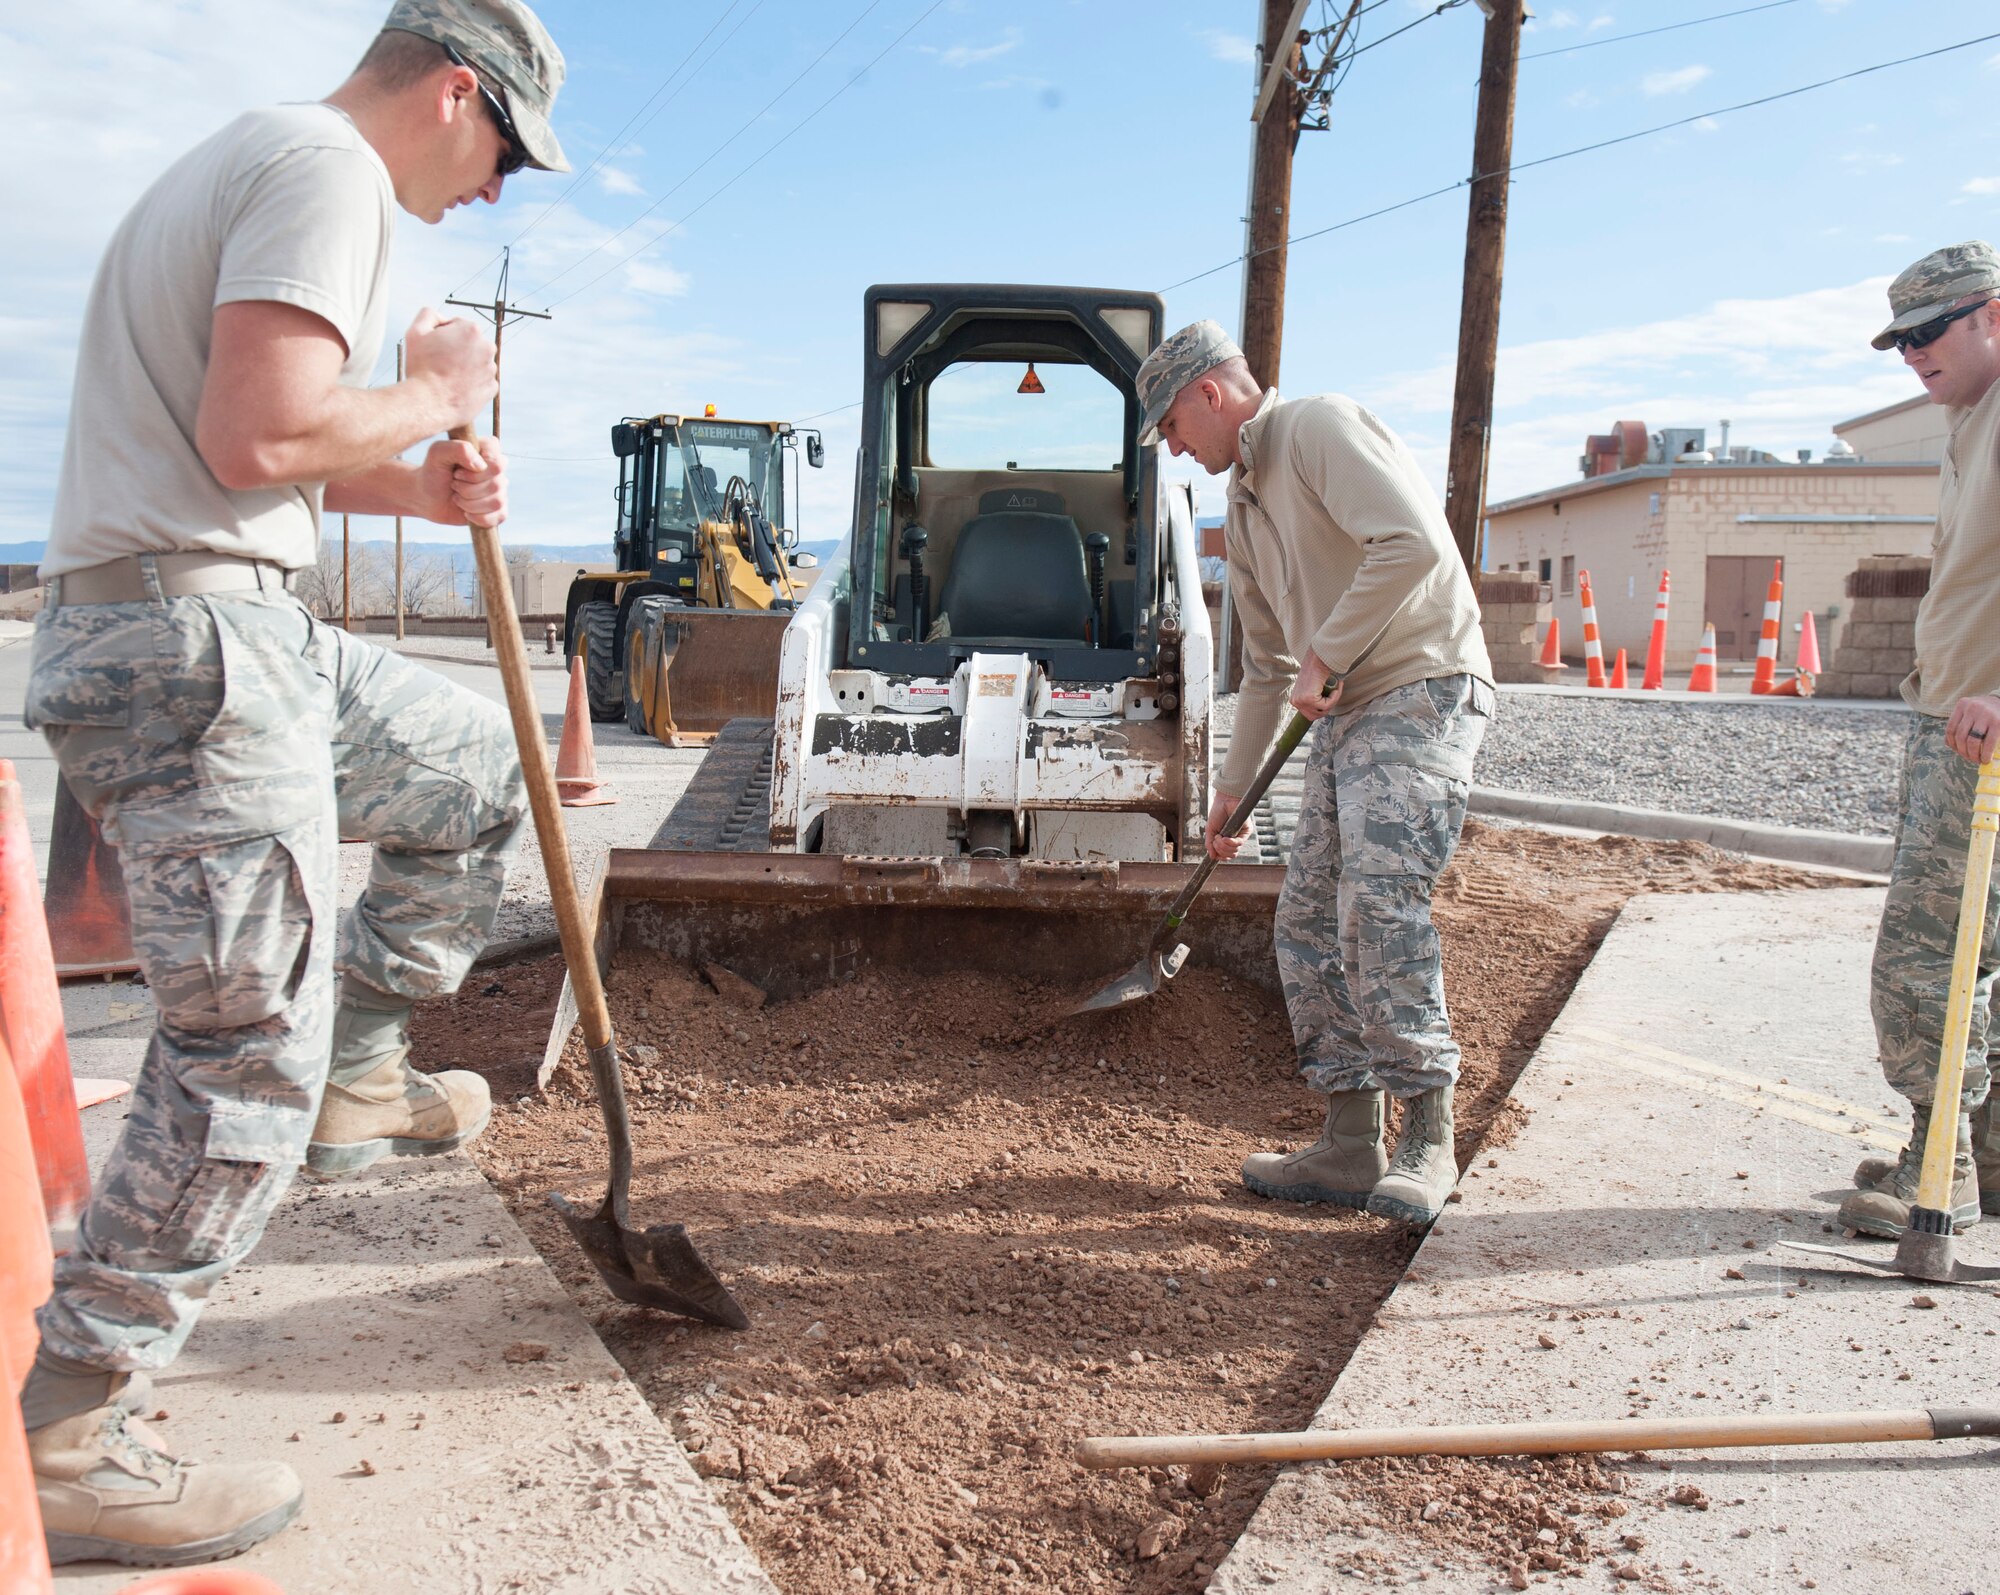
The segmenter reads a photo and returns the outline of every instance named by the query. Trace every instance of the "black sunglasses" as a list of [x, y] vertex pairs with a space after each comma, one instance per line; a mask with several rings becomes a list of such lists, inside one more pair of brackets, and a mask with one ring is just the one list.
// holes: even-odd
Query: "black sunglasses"
[[1905, 331], [1894, 334], [1892, 339], [1893, 347], [1900, 353], [1927, 347], [1936, 341], [1951, 324], [1973, 314], [1992, 301], [1983, 300], [1956, 309]]
[[502, 99], [488, 87], [483, 76], [450, 44], [440, 44], [450, 62], [472, 72], [479, 91], [505, 141], [505, 145], [496, 167], [496, 175], [504, 178], [515, 174], [528, 164], [529, 157]]

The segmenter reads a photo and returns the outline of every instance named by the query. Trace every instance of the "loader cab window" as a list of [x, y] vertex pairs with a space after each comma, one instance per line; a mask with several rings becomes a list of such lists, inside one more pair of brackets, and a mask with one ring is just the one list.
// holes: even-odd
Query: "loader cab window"
[[699, 520], [721, 518], [723, 499], [732, 480], [742, 478], [772, 524], [783, 524], [783, 452], [777, 437], [766, 428], [731, 422], [699, 420], [682, 422], [679, 429], [680, 470], [667, 473], [669, 478], [660, 496], [660, 525], [673, 530], [692, 531]]
[[1035, 388], [1022, 392], [1029, 365], [1021, 360], [965, 362], [948, 367], [932, 381], [925, 396], [925, 464], [939, 468], [1033, 470], [1115, 470], [1123, 463], [1124, 397], [1084, 363], [1055, 363], [1044, 357], [1033, 362]]

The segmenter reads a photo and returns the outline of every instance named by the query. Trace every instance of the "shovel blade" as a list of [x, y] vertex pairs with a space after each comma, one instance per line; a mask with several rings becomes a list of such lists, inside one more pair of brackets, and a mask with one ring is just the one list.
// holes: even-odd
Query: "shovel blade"
[[1919, 1237], [1920, 1241], [1944, 1239], [1946, 1243], [1941, 1255], [1936, 1247], [1921, 1250], [1908, 1246], [1908, 1232], [1892, 1258], [1872, 1256], [1814, 1243], [1785, 1241], [1778, 1244], [1787, 1248], [1840, 1259], [1878, 1273], [1908, 1278], [1922, 1282], [1952, 1284], [1978, 1284], [2000, 1280], [2000, 1267], [1959, 1263], [1951, 1256], [1949, 1248], [1950, 1237]]
[[608, 1202], [595, 1210], [581, 1208], [556, 1192], [549, 1199], [613, 1296], [630, 1304], [650, 1307], [732, 1329], [747, 1330], [751, 1322], [739, 1302], [702, 1259], [680, 1223], [651, 1226], [642, 1231], [617, 1221]]
[[1165, 953], [1156, 945], [1130, 970], [1107, 984], [1081, 1003], [1068, 1010], [1067, 1017], [1111, 1010], [1150, 997], [1177, 974], [1188, 953], [1187, 945], [1180, 943]]

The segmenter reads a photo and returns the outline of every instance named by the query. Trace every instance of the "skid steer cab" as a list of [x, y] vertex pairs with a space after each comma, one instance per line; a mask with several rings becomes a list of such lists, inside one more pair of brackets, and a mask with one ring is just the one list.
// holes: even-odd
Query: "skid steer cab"
[[775, 848], [854, 855], [1016, 857], [1056, 862], [1197, 858], [1209, 786], [1210, 643], [1195, 546], [1193, 488], [1165, 480], [1163, 447], [1141, 447], [1134, 374], [1162, 334], [1163, 301], [1149, 293], [1055, 287], [923, 284], [872, 287], [864, 298], [864, 396], [853, 527], [784, 632], [771, 773], [771, 837]]
[[797, 472], [792, 470], [794, 513], [786, 514], [787, 454], [794, 464], [801, 437], [810, 466], [824, 464], [821, 433], [787, 423], [719, 419], [708, 416], [627, 418], [612, 427], [612, 447], [619, 464], [613, 572], [579, 572], [568, 593], [565, 612], [566, 654], [584, 657], [588, 699], [593, 719], [625, 719], [632, 730], [678, 745], [706, 743], [732, 716], [773, 713], [781, 633], [809, 581], [814, 557], [798, 553]]

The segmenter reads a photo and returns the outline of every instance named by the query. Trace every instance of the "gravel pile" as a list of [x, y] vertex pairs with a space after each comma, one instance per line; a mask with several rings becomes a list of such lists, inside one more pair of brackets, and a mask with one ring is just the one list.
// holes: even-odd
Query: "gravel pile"
[[1879, 836], [1893, 834], [1901, 748], [1909, 725], [1908, 712], [1788, 703], [1690, 703], [1506, 693], [1481, 751], [1474, 777], [1478, 785], [1581, 800], [1616, 803], [1738, 820]]

